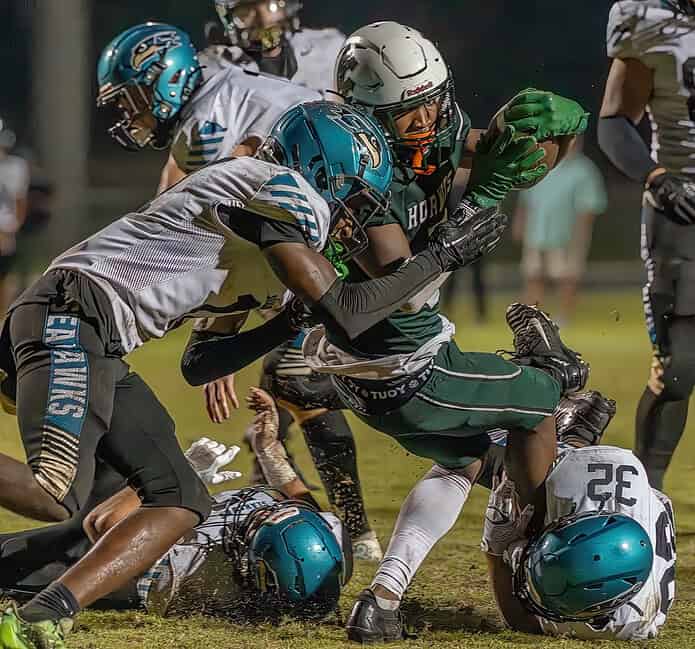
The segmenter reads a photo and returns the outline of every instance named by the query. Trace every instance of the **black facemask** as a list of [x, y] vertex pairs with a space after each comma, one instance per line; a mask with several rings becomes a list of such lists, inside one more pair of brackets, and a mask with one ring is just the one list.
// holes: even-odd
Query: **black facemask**
[[261, 72], [288, 79], [292, 79], [296, 73], [298, 68], [296, 59], [293, 48], [287, 40], [283, 38], [280, 54], [274, 57], [263, 56], [262, 52], [255, 52], [251, 55], [257, 63]]

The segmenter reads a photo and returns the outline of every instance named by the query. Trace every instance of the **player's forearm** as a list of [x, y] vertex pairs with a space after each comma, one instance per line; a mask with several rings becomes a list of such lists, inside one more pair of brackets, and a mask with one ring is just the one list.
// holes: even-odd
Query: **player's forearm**
[[309, 305], [316, 317], [332, 331], [340, 333], [352, 340], [391, 315], [441, 275], [442, 271], [441, 265], [428, 250], [411, 258], [392, 274], [363, 282], [352, 284], [337, 280], [319, 300]]
[[513, 593], [513, 575], [510, 567], [506, 564], [501, 556], [494, 556], [486, 553], [490, 582], [498, 609], [506, 625], [513, 630], [534, 634], [540, 634], [542, 630], [535, 616], [526, 610], [518, 599]]
[[601, 117], [598, 126], [598, 139], [600, 147], [604, 153], [616, 168], [633, 180], [643, 184], [651, 174], [659, 168], [658, 164], [652, 159], [647, 145], [631, 120], [623, 115], [617, 115], [606, 117]]
[[199, 386], [237, 372], [296, 335], [284, 314], [282, 313], [271, 320], [256, 328], [235, 335], [222, 335], [203, 332], [193, 332], [181, 359], [181, 371], [188, 384]]

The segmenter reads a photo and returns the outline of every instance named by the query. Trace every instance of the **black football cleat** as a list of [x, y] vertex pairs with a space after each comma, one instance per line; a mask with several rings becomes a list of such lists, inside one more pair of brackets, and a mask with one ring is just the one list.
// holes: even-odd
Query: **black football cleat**
[[616, 412], [616, 402], [604, 396], [599, 391], [590, 391], [567, 395], [562, 398], [555, 412], [555, 416], [558, 442], [567, 444], [576, 448], [600, 444], [603, 434]]
[[590, 366], [582, 359], [581, 355], [564, 345], [559, 334], [559, 328], [549, 316], [536, 307], [515, 303], [508, 307], [506, 314], [507, 323], [514, 336], [513, 342], [514, 350], [510, 360], [520, 365], [532, 366], [545, 371], [560, 383], [563, 395], [577, 392], [583, 389], [589, 377]]
[[365, 589], [359, 595], [346, 624], [347, 635], [349, 640], [363, 644], [386, 643], [400, 641], [408, 637], [405, 627], [404, 619], [399, 606], [396, 610], [383, 609], [378, 606], [374, 593], [369, 589]]

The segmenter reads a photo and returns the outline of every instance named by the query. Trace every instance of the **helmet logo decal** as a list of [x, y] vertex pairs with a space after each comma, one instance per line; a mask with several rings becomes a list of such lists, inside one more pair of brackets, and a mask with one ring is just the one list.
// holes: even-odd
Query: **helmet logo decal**
[[409, 99], [417, 96], [434, 87], [434, 83], [430, 80], [413, 88], [405, 89], [403, 99]]
[[181, 45], [181, 40], [179, 34], [175, 31], [168, 31], [164, 32], [160, 32], [150, 35], [138, 43], [132, 50], [131, 63], [132, 68], [140, 72], [146, 63], [150, 62], [152, 58], [157, 57], [162, 53], [173, 47]]
[[361, 143], [368, 154], [371, 160], [372, 167], [377, 168], [382, 164], [382, 151], [378, 141], [373, 135], [368, 134], [365, 132], [360, 132], [355, 134], [356, 139]]

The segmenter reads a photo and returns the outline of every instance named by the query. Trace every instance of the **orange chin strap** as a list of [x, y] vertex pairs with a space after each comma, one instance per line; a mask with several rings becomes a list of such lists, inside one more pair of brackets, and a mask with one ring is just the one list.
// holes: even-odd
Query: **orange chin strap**
[[435, 140], [436, 132], [433, 128], [429, 130], [409, 136], [402, 145], [413, 150], [413, 156], [411, 162], [411, 167], [416, 175], [431, 175], [437, 170], [437, 165], [425, 165], [425, 156], [429, 148]]

